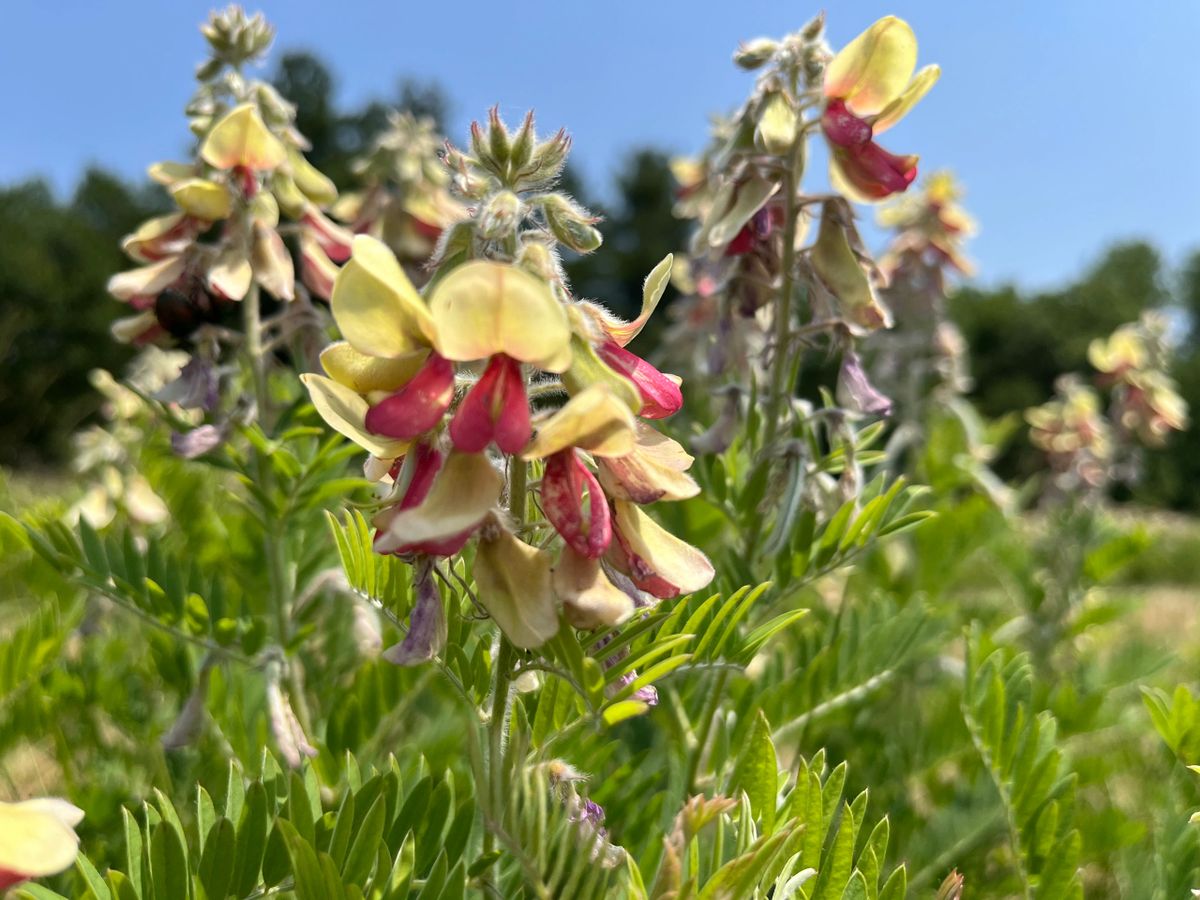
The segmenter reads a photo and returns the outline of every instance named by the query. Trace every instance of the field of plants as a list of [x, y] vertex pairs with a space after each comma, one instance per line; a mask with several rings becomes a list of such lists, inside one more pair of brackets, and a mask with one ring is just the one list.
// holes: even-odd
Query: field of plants
[[[1152, 301], [1075, 302], [1138, 280], [1149, 251], [1120, 247], [1077, 289], [1011, 307], [1045, 319], [1071, 308], [1100, 333], [996, 325], [1007, 299], [970, 288], [973, 221], [962, 184], [892, 149], [887, 129], [920, 109], [941, 75], [904, 19], [886, 16], [841, 47], [826, 40], [824, 14], [781, 37], [730, 42], [746, 91], [695, 158], [641, 159], [629, 190], [667, 197], [668, 223], [625, 210], [601, 218], [571, 187], [569, 129], [482, 109], [468, 134], [448, 134], [420, 103], [384, 113], [352, 159], [325, 172], [301, 102], [258, 75], [275, 38], [267, 20], [230, 6], [201, 26], [209, 51], [176, 132], [192, 136], [190, 157], [148, 164], [154, 189], [106, 276], [108, 300], [88, 299], [114, 341], [65, 340], [58, 361], [85, 359], [95, 414], [40, 387], [12, 400], [0, 432], [40, 456], [0, 471], [0, 887], [30, 900], [602, 898], [855, 900], [1200, 897], [1200, 641], [1196, 641], [1200, 527], [1187, 398], [1195, 396], [1200, 263]], [[13, 385], [25, 385], [36, 352], [0, 310]], [[106, 267], [117, 243], [71, 256], [94, 238], [50, 223], [63, 255]], [[34, 191], [3, 197], [54, 222]], [[660, 253], [647, 234], [680, 236]], [[1001, 379], [1005, 353], [1023, 375]]]

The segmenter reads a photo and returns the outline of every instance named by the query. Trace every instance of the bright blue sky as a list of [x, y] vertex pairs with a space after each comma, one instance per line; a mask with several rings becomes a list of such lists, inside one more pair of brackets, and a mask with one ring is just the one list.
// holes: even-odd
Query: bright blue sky
[[[1200, 51], [1200, 1], [1168, 0], [1139, 4], [1101, 0], [856, 0], [828, 1], [830, 39], [837, 47], [886, 12], [909, 19], [921, 43], [921, 62], [940, 62], [943, 79], [915, 111], [883, 140], [890, 150], [921, 153], [924, 172], [949, 165], [968, 185], [968, 205], [984, 226], [971, 248], [985, 283], [1012, 279], [1029, 286], [1051, 286], [1070, 276], [1114, 239], [1138, 236], [1152, 239], [1175, 261], [1200, 244]], [[729, 63], [738, 40], [793, 31], [818, 7], [789, 0], [646, 0], [491, 2], [317, 2], [313, 0], [266, 0], [258, 4], [278, 27], [277, 49], [314, 49], [338, 75], [340, 99], [348, 104], [391, 93], [399, 75], [439, 80], [453, 97], [452, 136], [461, 138], [467, 122], [497, 101], [510, 118], [533, 106], [544, 129], [568, 126], [589, 189], [604, 191], [622, 153], [644, 143], [690, 153], [703, 144], [708, 113], [734, 107], [753, 79]], [[6, 5], [0, 68], [0, 182], [41, 173], [65, 192], [89, 161], [134, 176], [155, 159], [177, 156], [186, 136], [181, 110], [192, 89], [192, 69], [204, 52], [196, 27], [212, 4], [192, 0], [62, 1]]]

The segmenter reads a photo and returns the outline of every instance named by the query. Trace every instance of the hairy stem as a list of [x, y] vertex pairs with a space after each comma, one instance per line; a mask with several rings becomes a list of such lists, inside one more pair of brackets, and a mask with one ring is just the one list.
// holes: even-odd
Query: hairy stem
[[795, 177], [796, 155], [803, 139], [797, 136], [786, 158], [782, 189], [785, 203], [781, 283], [779, 297], [775, 307], [772, 366], [764, 435], [764, 447], [770, 447], [778, 435], [780, 423], [794, 388], [789, 382], [793, 366], [790, 349], [791, 341], [792, 298], [795, 292], [794, 275], [798, 210], [796, 194], [797, 188]]

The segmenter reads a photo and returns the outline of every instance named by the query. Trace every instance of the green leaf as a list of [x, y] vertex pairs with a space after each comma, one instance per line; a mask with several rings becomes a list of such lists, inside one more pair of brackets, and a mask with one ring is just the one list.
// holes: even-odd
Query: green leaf
[[367, 812], [355, 836], [341, 873], [343, 882], [351, 884], [363, 884], [369, 876], [376, 859], [376, 852], [381, 842], [385, 823], [386, 801], [382, 796], [376, 799]]
[[81, 853], [76, 857], [76, 867], [86, 884], [90, 895], [97, 900], [112, 900], [110, 891], [99, 872], [87, 857]]
[[261, 781], [253, 781], [247, 791], [240, 821], [237, 830], [237, 849], [232, 886], [234, 892], [241, 896], [250, 893], [258, 882], [260, 869], [268, 835], [268, 819], [266, 791]]
[[615, 703], [605, 708], [602, 714], [603, 721], [607, 726], [612, 726], [627, 719], [641, 715], [649, 710], [649, 704], [639, 700], [624, 700]]
[[731, 790], [744, 790], [750, 800], [752, 812], [762, 823], [763, 832], [770, 835], [773, 831], [778, 787], [778, 773], [776, 752], [771, 739], [770, 727], [763, 712], [759, 709], [741, 753], [738, 757], [731, 779]]
[[209, 900], [223, 899], [230, 893], [237, 851], [235, 830], [232, 821], [222, 816], [213, 823], [206, 838], [198, 872], [199, 878]]

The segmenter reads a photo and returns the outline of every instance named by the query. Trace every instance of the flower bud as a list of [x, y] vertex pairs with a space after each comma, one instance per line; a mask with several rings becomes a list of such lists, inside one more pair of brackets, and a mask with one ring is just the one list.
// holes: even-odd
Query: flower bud
[[562, 244], [579, 253], [592, 252], [600, 246], [602, 239], [599, 231], [592, 226], [599, 220], [563, 194], [553, 193], [541, 198], [539, 202], [549, 228], [554, 235]]
[[733, 57], [736, 65], [745, 70], [754, 70], [760, 67], [770, 60], [778, 48], [778, 43], [772, 39], [764, 38], [759, 38], [740, 44]]
[[494, 106], [489, 110], [487, 142], [488, 152], [495, 165], [503, 171], [510, 169], [511, 151], [511, 143], [509, 134], [505, 125], [498, 115], [498, 107]]
[[525, 240], [522, 244], [515, 263], [524, 270], [547, 282], [553, 282], [559, 280], [561, 276], [558, 261], [547, 244], [539, 240]]
[[529, 110], [523, 120], [522, 124], [510, 146], [509, 158], [512, 171], [519, 174], [529, 165], [532, 159], [536, 138], [533, 112]]
[[562, 171], [571, 146], [571, 140], [564, 129], [560, 129], [555, 135], [537, 145], [533, 153], [532, 169], [527, 180], [529, 187], [552, 182], [558, 178]]
[[489, 241], [498, 241], [515, 234], [523, 216], [524, 208], [522, 203], [515, 193], [506, 190], [498, 193], [491, 197], [481, 211], [479, 218], [479, 235]]

